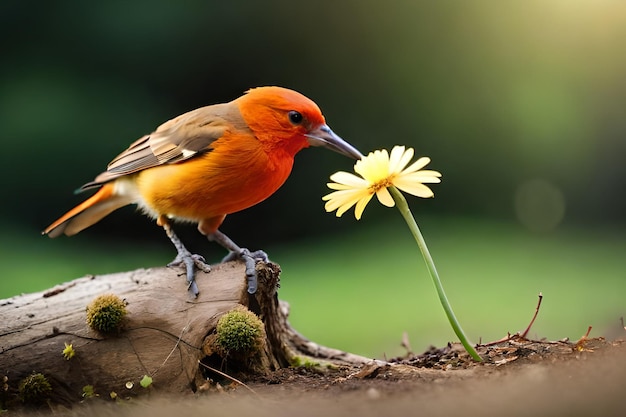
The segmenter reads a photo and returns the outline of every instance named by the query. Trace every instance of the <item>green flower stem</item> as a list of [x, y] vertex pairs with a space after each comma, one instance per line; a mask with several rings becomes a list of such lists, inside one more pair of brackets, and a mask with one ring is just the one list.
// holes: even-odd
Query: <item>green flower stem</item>
[[436, 289], [441, 303], [451, 325], [455, 333], [471, 357], [481, 363], [482, 359], [478, 354], [464, 333], [454, 313], [445, 293], [434, 263], [422, 234], [410, 210], [406, 200], [402, 194], [393, 186], [388, 188], [392, 197], [410, 229], [420, 249]]

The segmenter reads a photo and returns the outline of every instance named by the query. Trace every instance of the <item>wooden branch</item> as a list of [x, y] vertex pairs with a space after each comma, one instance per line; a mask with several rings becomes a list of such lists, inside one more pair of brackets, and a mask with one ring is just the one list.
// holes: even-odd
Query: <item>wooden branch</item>
[[[145, 269], [108, 275], [83, 277], [42, 292], [17, 296], [0, 302], [0, 378], [5, 377], [7, 388], [0, 396], [0, 403], [18, 403], [18, 382], [33, 372], [43, 373], [53, 387], [49, 398], [54, 402], [69, 404], [80, 401], [84, 386], [91, 385], [99, 396], [108, 396], [112, 393], [124, 397], [140, 394], [145, 389], [138, 384], [144, 375], [152, 376], [154, 382], [151, 389], [178, 393], [194, 391], [207, 381], [199, 362], [208, 359], [202, 348], [208, 337], [215, 332], [216, 323], [222, 315], [241, 305], [258, 314], [264, 323], [267, 337], [264, 351], [253, 366], [249, 363], [229, 366], [242, 372], [267, 372], [302, 362], [302, 357], [339, 364], [359, 364], [372, 361], [366, 358], [317, 345], [300, 335], [288, 323], [288, 305], [278, 300], [277, 291], [281, 267], [272, 263], [257, 265], [259, 288], [255, 297], [248, 294], [243, 262], [230, 262], [213, 266], [211, 273], [197, 272], [197, 279], [200, 295], [196, 300], [185, 290], [184, 281], [178, 269], [162, 268]], [[86, 322], [85, 308], [95, 297], [109, 292], [126, 300], [128, 313], [119, 332], [112, 335], [103, 335], [89, 328]], [[68, 361], [62, 353], [66, 343], [71, 343], [76, 355]], [[221, 363], [228, 365], [228, 360], [221, 359]]]

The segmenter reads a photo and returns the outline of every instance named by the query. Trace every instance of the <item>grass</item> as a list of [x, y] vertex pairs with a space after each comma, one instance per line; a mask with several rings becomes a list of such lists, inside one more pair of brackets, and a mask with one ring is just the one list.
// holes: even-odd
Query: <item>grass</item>
[[[592, 337], [619, 331], [619, 319], [626, 307], [626, 282], [623, 278], [626, 267], [626, 239], [616, 231], [566, 230], [548, 235], [531, 234], [513, 224], [463, 219], [420, 219], [418, 214], [418, 221], [431, 251], [452, 306], [465, 331], [473, 342], [492, 340], [524, 328], [533, 314], [539, 291], [544, 295], [543, 307], [529, 336], [553, 339], [581, 337], [589, 325], [594, 326]], [[307, 337], [319, 343], [369, 356], [390, 357], [404, 353], [399, 345], [404, 331], [408, 332], [414, 350], [419, 352], [431, 344], [439, 346], [456, 339], [448, 323], [417, 247], [406, 227], [399, 217], [386, 223], [373, 225], [364, 219], [351, 234], [319, 237], [266, 248], [272, 259], [280, 264], [283, 271], [279, 297], [291, 303], [291, 324]], [[7, 260], [0, 283], [0, 298], [43, 289], [88, 273], [98, 274], [164, 264], [170, 260], [172, 252], [115, 243], [105, 246], [85, 243], [85, 238], [50, 241], [33, 233], [14, 230], [1, 236], [0, 247]]]

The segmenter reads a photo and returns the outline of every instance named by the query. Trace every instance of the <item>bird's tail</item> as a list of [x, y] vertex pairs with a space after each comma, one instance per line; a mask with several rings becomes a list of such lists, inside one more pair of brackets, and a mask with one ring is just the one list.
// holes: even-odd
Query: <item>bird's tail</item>
[[45, 229], [42, 234], [47, 235], [53, 238], [63, 234], [71, 236], [96, 223], [115, 210], [131, 203], [132, 199], [128, 196], [115, 193], [115, 182], [110, 182], [103, 185], [97, 193], [65, 214]]

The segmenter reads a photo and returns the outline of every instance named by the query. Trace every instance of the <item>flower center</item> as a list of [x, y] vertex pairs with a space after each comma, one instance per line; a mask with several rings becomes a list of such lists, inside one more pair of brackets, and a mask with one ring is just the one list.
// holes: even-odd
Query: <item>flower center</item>
[[393, 180], [394, 176], [392, 175], [375, 182], [368, 187], [369, 191], [373, 194], [376, 193], [383, 188], [388, 188], [392, 186], [393, 186]]

